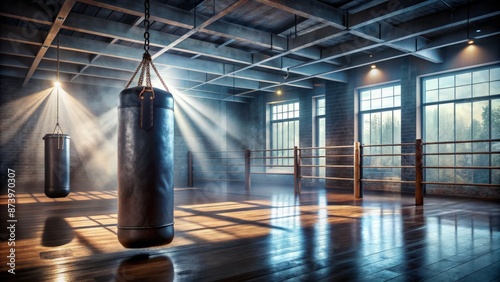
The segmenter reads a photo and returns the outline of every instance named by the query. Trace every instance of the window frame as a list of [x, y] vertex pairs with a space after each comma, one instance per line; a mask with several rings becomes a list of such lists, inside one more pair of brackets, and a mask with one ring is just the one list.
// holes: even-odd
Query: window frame
[[[282, 145], [285, 143], [283, 136], [285, 130], [283, 125], [287, 123], [287, 136], [286, 140], [290, 143], [289, 136], [290, 138], [290, 122], [293, 122], [294, 134], [294, 138], [293, 142], [297, 147], [300, 140], [300, 104], [298, 99], [292, 99], [294, 100], [281, 101], [268, 104], [269, 108], [269, 121], [268, 125], [269, 139], [269, 149], [273, 151], [268, 152], [267, 156], [276, 156], [280, 157], [284, 156], [288, 157], [293, 155], [293, 151], [285, 149], [292, 149], [294, 148], [286, 148]], [[268, 167], [267, 171], [275, 171], [286, 172], [293, 171], [293, 168], [283, 167], [284, 166], [293, 165], [293, 159], [275, 158], [277, 159], [268, 159], [267, 164], [273, 166]], [[281, 140], [281, 148], [277, 147], [274, 139], [275, 129], [275, 123], [277, 129], [281, 123], [282, 127], [281, 132], [281, 139], [276, 132], [276, 141]], [[277, 112], [274, 110], [286, 105], [288, 110], [283, 112], [283, 107]], [[293, 105], [293, 110], [288, 109], [290, 105]], [[293, 117], [290, 117], [290, 113], [293, 113]], [[282, 149], [281, 153], [278, 153], [281, 151], [274, 149]], [[287, 117], [284, 119], [285, 112]]]
[[[491, 113], [493, 101], [500, 99], [500, 91], [495, 94], [491, 94], [492, 87], [491, 82], [495, 83], [498, 88], [500, 84], [500, 77], [492, 80], [491, 70], [494, 69], [500, 73], [500, 64], [492, 64], [487, 66], [473, 67], [459, 70], [455, 70], [434, 74], [419, 77], [419, 81], [421, 106], [421, 137], [423, 142], [453, 142], [477, 140], [492, 140], [493, 136], [492, 113]], [[425, 181], [434, 181], [441, 182], [441, 173], [445, 174], [453, 170], [453, 177], [452, 182], [460, 182], [466, 179], [466, 183], [487, 183], [492, 184], [494, 180], [493, 170], [489, 170], [487, 182], [478, 182], [481, 176], [477, 176], [476, 172], [481, 170], [470, 170], [467, 177], [465, 172], [459, 172], [460, 169], [451, 169], [447, 171], [444, 169], [424, 170], [424, 177]], [[488, 106], [488, 129], [487, 138], [476, 138], [474, 131], [474, 107], [484, 101]], [[452, 140], [440, 140], [440, 131], [444, 129], [440, 124], [440, 105], [451, 105], [453, 112], [453, 136]], [[470, 113], [470, 125], [469, 140], [462, 140], [459, 136], [461, 132], [457, 132], [457, 108], [469, 105]], [[428, 129], [428, 114], [427, 107], [436, 107], [437, 121], [434, 121], [436, 129], [434, 138], [430, 139]], [[440, 155], [438, 156], [424, 156], [424, 163], [430, 165], [437, 161], [437, 166], [441, 166], [441, 157], [443, 157], [443, 162], [450, 162], [449, 157]], [[483, 84], [488, 83], [487, 91], [488, 95], [474, 95], [475, 85]], [[443, 89], [453, 89], [453, 99], [440, 99], [440, 91]], [[454, 77], [453, 86], [447, 87], [440, 87], [440, 78]], [[488, 70], [488, 80], [475, 82], [474, 77], [475, 73], [483, 72]], [[468, 85], [470, 92], [468, 97], [457, 97], [457, 88], [464, 88]], [[442, 145], [433, 147], [425, 145], [424, 149], [429, 152], [449, 150]], [[461, 159], [462, 155], [452, 155], [452, 159], [453, 166], [462, 166], [460, 163], [468, 161]], [[452, 152], [465, 152], [460, 143], [453, 143]], [[428, 101], [427, 91], [437, 91], [437, 99]], [[426, 82], [437, 79], [437, 88], [427, 89]], [[459, 76], [469, 76], [471, 80], [467, 83], [457, 80]], [[489, 154], [488, 165], [492, 166], [494, 156]], [[470, 143], [465, 143], [470, 145], [469, 152], [475, 152], [474, 145]], [[488, 142], [488, 152], [492, 150], [492, 142]], [[471, 158], [470, 165], [474, 166], [474, 158]], [[428, 175], [433, 172], [432, 176]]]

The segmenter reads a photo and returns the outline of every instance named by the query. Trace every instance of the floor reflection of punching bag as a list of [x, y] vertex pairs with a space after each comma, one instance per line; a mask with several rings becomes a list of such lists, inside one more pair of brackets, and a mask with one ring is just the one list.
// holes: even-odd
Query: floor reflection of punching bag
[[45, 144], [45, 185], [44, 192], [47, 197], [52, 198], [66, 197], [70, 192], [70, 136], [66, 134], [47, 134], [43, 137]]
[[118, 239], [123, 246], [129, 248], [139, 248], [167, 244], [171, 242], [174, 236], [173, 215], [173, 157], [174, 117], [173, 113], [174, 101], [171, 93], [156, 88], [141, 86], [124, 89], [120, 94], [120, 98], [118, 110]]

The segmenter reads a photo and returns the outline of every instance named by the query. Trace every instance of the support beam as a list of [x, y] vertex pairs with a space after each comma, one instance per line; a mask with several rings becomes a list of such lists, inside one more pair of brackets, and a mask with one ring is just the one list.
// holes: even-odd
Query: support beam
[[307, 18], [311, 18], [324, 23], [330, 25], [339, 29], [345, 29], [344, 16], [344, 12], [329, 5], [322, 3], [318, 1], [306, 1], [284, 0], [256, 0], [256, 1], [279, 9], [287, 12], [301, 16]]
[[46, 37], [33, 62], [30, 68], [27, 73], [22, 85], [26, 86], [45, 54], [47, 50], [59, 32], [66, 18], [67, 17], [76, 1], [77, 0], [65, 0], [60, 10], [56, 17], [55, 21], [52, 26]]
[[181, 36], [169, 44], [164, 47], [153, 55], [151, 56], [153, 60], [154, 59], [171, 49], [185, 40], [194, 34], [198, 32], [209, 25], [222, 18], [239, 7], [247, 3], [250, 0], [239, 0], [231, 5], [230, 5], [223, 10], [208, 19], [200, 24], [191, 29], [186, 33]]
[[382, 21], [398, 15], [413, 11], [416, 9], [429, 5], [440, 0], [417, 1], [409, 0], [399, 0], [397, 1], [388, 1], [375, 6], [370, 8], [351, 15], [349, 15], [347, 25], [348, 29], [357, 29], [361, 27]]

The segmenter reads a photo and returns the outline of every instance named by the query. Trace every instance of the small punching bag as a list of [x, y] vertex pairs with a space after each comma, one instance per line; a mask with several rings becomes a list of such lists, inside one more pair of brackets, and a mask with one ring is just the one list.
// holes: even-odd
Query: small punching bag
[[174, 117], [173, 113], [174, 101], [171, 93], [160, 89], [144, 86], [138, 86], [123, 90], [120, 94], [120, 98], [118, 110], [118, 239], [123, 246], [129, 248], [139, 248], [167, 244], [171, 242], [174, 236], [173, 215], [173, 157]]
[[45, 149], [45, 185], [44, 192], [47, 197], [52, 198], [66, 197], [70, 192], [70, 136], [66, 134], [56, 134], [47, 134], [43, 137]]

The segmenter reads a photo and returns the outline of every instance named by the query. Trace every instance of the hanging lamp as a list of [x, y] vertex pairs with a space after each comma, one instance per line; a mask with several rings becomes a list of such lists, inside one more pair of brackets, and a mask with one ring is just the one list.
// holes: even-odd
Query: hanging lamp
[[[153, 63], [149, 50], [150, 7], [149, 0], [145, 0], [144, 5], [145, 9], [144, 24], [144, 54], [140, 63], [126, 87], [119, 95], [118, 120], [118, 240], [126, 248], [140, 248], [168, 244], [173, 240], [174, 232], [173, 204], [174, 128], [174, 101], [172, 96]], [[154, 70], [165, 90], [153, 88], [151, 81], [150, 68]], [[137, 87], [129, 87], [140, 69], [140, 73]]]
[[45, 186], [44, 191], [46, 196], [50, 198], [55, 198], [66, 197], [70, 192], [70, 137], [68, 134], [64, 134], [59, 122], [60, 79], [59, 74], [59, 35], [57, 38], [57, 65], [56, 80], [53, 91], [55, 90], [56, 98], [56, 124], [52, 133], [47, 134], [43, 137], [45, 150]]

